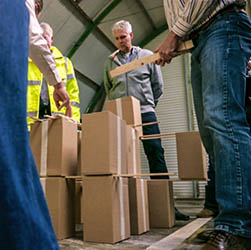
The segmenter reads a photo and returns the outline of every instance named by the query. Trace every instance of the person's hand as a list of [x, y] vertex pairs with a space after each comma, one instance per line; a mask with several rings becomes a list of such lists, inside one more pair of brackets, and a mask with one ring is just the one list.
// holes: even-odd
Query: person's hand
[[177, 52], [176, 50], [178, 46], [180, 38], [176, 34], [171, 31], [168, 35], [163, 43], [161, 43], [155, 51], [155, 52], [159, 52], [159, 53], [161, 57], [159, 60], [155, 61], [155, 63], [161, 66], [164, 66], [166, 62], [167, 63], [170, 63], [172, 59], [173, 58], [181, 54], [181, 52]]
[[[66, 107], [66, 111], [65, 115], [69, 117], [72, 117], [72, 112], [70, 103], [70, 99], [68, 94], [65, 89], [63, 84], [62, 82], [55, 85], [54, 84], [54, 88], [53, 97], [58, 110], [62, 110], [60, 109], [65, 106]], [[62, 104], [59, 103], [62, 102]]]
[[250, 71], [251, 69], [251, 58], [250, 58], [247, 66], [247, 70]]

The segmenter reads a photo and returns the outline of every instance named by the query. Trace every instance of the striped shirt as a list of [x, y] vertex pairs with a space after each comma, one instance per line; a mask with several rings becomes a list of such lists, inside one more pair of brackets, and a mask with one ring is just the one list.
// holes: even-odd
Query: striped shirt
[[167, 21], [170, 30], [172, 30], [177, 36], [184, 37], [193, 31], [197, 29], [211, 18], [218, 12], [223, 9], [227, 6], [233, 4], [240, 6], [245, 6], [247, 0], [163, 0], [164, 8]]

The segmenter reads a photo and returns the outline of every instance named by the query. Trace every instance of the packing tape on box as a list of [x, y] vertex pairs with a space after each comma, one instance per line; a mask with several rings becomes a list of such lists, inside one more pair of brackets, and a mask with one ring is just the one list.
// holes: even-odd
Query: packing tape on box
[[120, 222], [121, 230], [121, 239], [125, 239], [126, 238], [125, 229], [125, 216], [124, 201], [124, 197], [123, 182], [123, 178], [121, 177], [119, 177], [119, 191], [120, 207], [120, 220], [121, 224]]
[[45, 196], [46, 194], [46, 178], [40, 178], [41, 185], [44, 193]]
[[41, 139], [41, 154], [40, 171], [40, 175], [42, 176], [46, 176], [47, 174], [47, 158], [48, 140], [48, 120], [43, 120], [45, 121], [41, 122], [42, 129], [41, 134], [42, 132]]
[[122, 119], [123, 118], [123, 114], [122, 107], [121, 99], [116, 99], [116, 105], [117, 115]]
[[137, 174], [137, 163], [136, 158], [137, 160], [136, 145], [136, 135], [135, 130], [137, 129], [133, 128], [132, 129], [132, 144], [133, 160], [133, 174]]
[[118, 163], [117, 161], [118, 167], [118, 174], [121, 174], [122, 172], [122, 168], [121, 170], [122, 166], [121, 151], [122, 150], [121, 143], [121, 121], [120, 117], [117, 117], [117, 157]]
[[144, 181], [143, 179], [139, 180], [141, 181], [141, 192], [142, 200], [143, 216], [143, 221], [144, 231], [147, 231], [146, 222], [146, 208], [145, 193], [145, 188]]

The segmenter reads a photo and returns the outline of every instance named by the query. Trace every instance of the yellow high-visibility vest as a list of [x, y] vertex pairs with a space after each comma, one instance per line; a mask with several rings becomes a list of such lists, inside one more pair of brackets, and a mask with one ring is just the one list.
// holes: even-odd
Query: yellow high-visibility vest
[[[53, 53], [55, 60], [57, 69], [68, 94], [69, 95], [72, 108], [72, 118], [79, 122], [80, 120], [80, 111], [79, 90], [72, 63], [68, 58], [63, 56], [61, 52], [55, 47], [52, 46], [51, 49]], [[29, 125], [35, 121], [28, 116], [32, 116], [38, 118], [39, 114], [40, 96], [43, 77], [42, 73], [40, 71], [29, 57], [28, 72], [28, 77], [27, 100], [27, 120]], [[51, 110], [52, 115], [55, 114], [65, 114], [66, 110], [64, 106], [60, 111], [58, 111], [54, 101], [53, 96], [54, 87], [48, 84], [47, 83]]]

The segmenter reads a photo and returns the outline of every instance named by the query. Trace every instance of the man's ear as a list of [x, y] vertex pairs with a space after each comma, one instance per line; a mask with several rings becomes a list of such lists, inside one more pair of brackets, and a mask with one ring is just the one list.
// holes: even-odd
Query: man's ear
[[133, 35], [134, 36], [132, 31], [130, 34], [131, 39], [133, 39]]
[[35, 12], [37, 16], [38, 14], [38, 6], [35, 2]]
[[37, 18], [39, 18], [39, 17], [41, 13], [39, 13], [39, 7], [36, 3], [35, 6], [35, 13]]
[[53, 35], [51, 39], [53, 43], [54, 40], [54, 36]]

